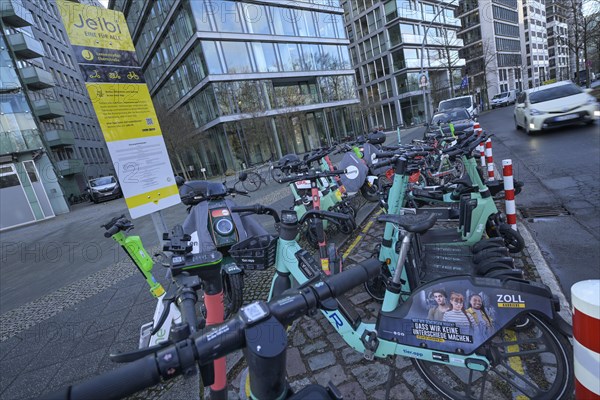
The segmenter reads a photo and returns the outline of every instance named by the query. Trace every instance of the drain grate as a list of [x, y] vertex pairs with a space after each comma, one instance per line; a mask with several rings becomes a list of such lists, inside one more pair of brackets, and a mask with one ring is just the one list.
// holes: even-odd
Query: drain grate
[[539, 206], [535, 207], [519, 208], [520, 211], [524, 218], [535, 218], [548, 217], [563, 216], [570, 215], [570, 213], [565, 207], [561, 205], [562, 206]]

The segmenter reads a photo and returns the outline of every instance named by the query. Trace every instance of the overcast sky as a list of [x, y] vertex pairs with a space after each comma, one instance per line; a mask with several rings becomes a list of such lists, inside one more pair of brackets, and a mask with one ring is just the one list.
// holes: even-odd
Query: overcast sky
[[106, 9], [108, 6], [108, 4], [109, 0], [99, 0]]

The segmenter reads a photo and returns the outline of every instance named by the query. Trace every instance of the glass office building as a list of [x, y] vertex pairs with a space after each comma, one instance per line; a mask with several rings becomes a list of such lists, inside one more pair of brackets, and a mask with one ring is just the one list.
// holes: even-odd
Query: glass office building
[[39, 60], [44, 54], [44, 48], [33, 36], [31, 26], [34, 19], [18, 0], [3, 1], [0, 10], [0, 118], [0, 230], [38, 221], [53, 217], [57, 214], [68, 212], [68, 207], [60, 184], [56, 174], [56, 165], [53, 165], [46, 151], [39, 124], [40, 119], [53, 113], [59, 113], [60, 107], [46, 98], [34, 103], [29, 100], [27, 93], [52, 84], [51, 80]]
[[[357, 106], [356, 87], [343, 20], [343, 11], [338, 1], [331, 0], [311, 1], [183, 1], [161, 0], [153, 1], [111, 0], [108, 7], [124, 12], [155, 106], [167, 110], [187, 122], [194, 134], [182, 165], [203, 168], [209, 176], [218, 175], [289, 153], [300, 153], [362, 133], [363, 128]], [[171, 127], [162, 124], [163, 134], [172, 136]], [[181, 165], [174, 166], [180, 173]]]
[[[461, 23], [453, 14], [459, 2], [452, 0], [428, 2], [412, 0], [394, 0], [382, 2], [371, 0], [349, 0], [343, 2], [348, 32], [351, 43], [351, 55], [361, 96], [361, 102], [367, 110], [370, 125], [391, 128], [401, 125], [408, 126], [424, 123], [427, 115], [426, 106], [434, 108], [439, 101], [452, 96], [461, 83], [461, 70], [465, 63], [457, 54], [463, 43], [456, 35]], [[427, 73], [429, 80], [425, 100], [418, 81], [423, 72]]]

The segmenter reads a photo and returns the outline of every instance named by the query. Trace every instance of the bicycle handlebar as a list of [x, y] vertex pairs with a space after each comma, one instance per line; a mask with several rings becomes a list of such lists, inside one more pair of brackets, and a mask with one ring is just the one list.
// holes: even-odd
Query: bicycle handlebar
[[301, 316], [306, 315], [319, 308], [325, 300], [338, 296], [376, 276], [379, 272], [381, 263], [375, 259], [370, 259], [350, 269], [302, 288], [298, 292], [267, 303], [262, 301], [252, 303], [243, 308], [235, 317], [219, 327], [201, 336], [193, 334], [186, 338], [145, 357], [80, 383], [66, 387], [54, 393], [42, 396], [42, 400], [74, 400], [96, 398], [101, 392], [103, 399], [121, 399], [160, 382], [161, 378], [170, 379], [182, 374], [189, 374], [196, 364], [207, 365], [215, 360], [246, 346], [245, 329], [269, 322], [271, 315], [285, 326]]

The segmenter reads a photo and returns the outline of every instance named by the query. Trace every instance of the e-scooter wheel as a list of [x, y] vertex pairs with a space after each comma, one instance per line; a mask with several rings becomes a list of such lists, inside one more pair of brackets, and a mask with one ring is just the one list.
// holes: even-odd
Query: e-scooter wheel
[[222, 275], [223, 284], [224, 306], [224, 320], [227, 320], [232, 315], [238, 312], [242, 305], [243, 301], [243, 290], [244, 286], [243, 275], [242, 273], [234, 274], [225, 274]]
[[[520, 330], [512, 326], [508, 329], [499, 330], [494, 336], [476, 350], [477, 354], [487, 355], [491, 365], [484, 371], [479, 371], [437, 362], [413, 359], [413, 364], [426, 382], [446, 399], [475, 399], [490, 398], [507, 400], [522, 397], [532, 399], [571, 399], [573, 392], [573, 374], [571, 346], [565, 337], [550, 325], [547, 321], [531, 313], [522, 314], [522, 321], [528, 321]], [[517, 364], [521, 368], [514, 368]]]
[[517, 253], [523, 250], [525, 246], [525, 243], [523, 238], [519, 232], [514, 230], [507, 224], [499, 224], [498, 231], [501, 237], [504, 239], [505, 245], [508, 249], [510, 253]]
[[380, 200], [379, 194], [378, 179], [377, 179], [371, 184], [367, 181], [361, 186], [360, 191], [362, 195], [367, 201], [372, 202], [376, 202]]

